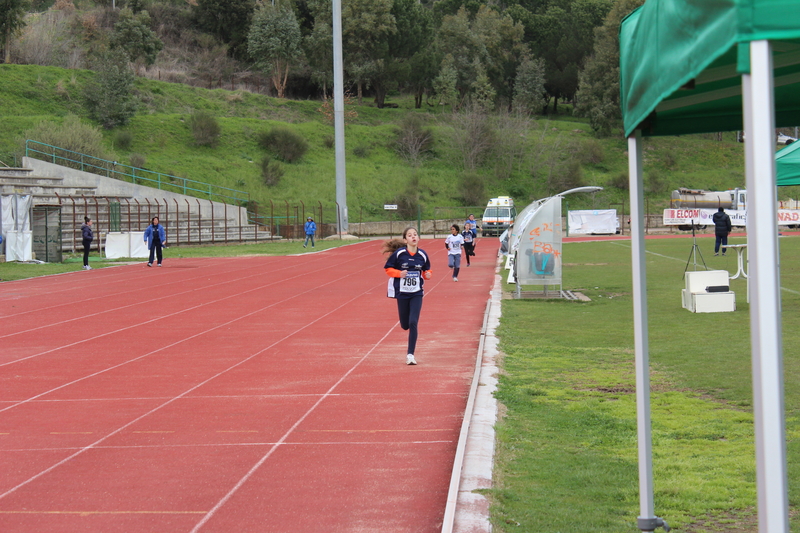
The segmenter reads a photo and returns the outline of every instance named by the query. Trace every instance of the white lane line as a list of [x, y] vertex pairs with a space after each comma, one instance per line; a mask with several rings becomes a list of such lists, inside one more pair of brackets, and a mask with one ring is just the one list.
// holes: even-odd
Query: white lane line
[[320, 397], [286, 432], [267, 452], [261, 459], [254, 464], [251, 468], [214, 506], [192, 530], [192, 533], [200, 530], [214, 515], [250, 478], [260, 467], [288, 438], [303, 421], [327, 398], [332, 395], [333, 391], [357, 368], [364, 362], [367, 358], [396, 328], [396, 323], [384, 335], [379, 341], [346, 372], [342, 375], [340, 379], [329, 388], [327, 392]]
[[[26, 360], [44, 355], [66, 348], [89, 342], [121, 332], [177, 315], [226, 300], [232, 299], [248, 293], [262, 290], [271, 286], [280, 284], [286, 281], [327, 270], [331, 267], [327, 266], [324, 268], [320, 268], [307, 273], [294, 275], [283, 279], [223, 297], [216, 300], [204, 302], [195, 306], [187, 308], [168, 314], [153, 318], [149, 320], [104, 333], [34, 354], [0, 364], [0, 368], [9, 365], [15, 364]], [[84, 315], [79, 317], [52, 324], [55, 325], [77, 320], [82, 320], [86, 317], [94, 315]], [[186, 292], [202, 291], [205, 288], [200, 287]], [[137, 305], [139, 303], [121, 307], [120, 309]], [[343, 263], [359, 260], [357, 259], [351, 259]], [[286, 300], [296, 297], [292, 296]], [[0, 339], [5, 337], [0, 335]], [[13, 334], [4, 336], [7, 337]]]
[[[199, 531], [216, 513], [250, 478], [288, 438], [305, 419], [327, 398], [334, 395], [333, 391], [381, 345], [389, 335], [393, 333], [399, 324], [399, 321], [394, 324], [378, 342], [362, 357], [334, 384], [330, 388], [327, 392], [318, 399], [306, 413], [302, 415], [282, 437], [267, 452], [236, 484], [232, 489], [221, 498], [201, 521], [192, 529], [192, 533]], [[439, 281], [426, 294], [430, 293], [444, 280], [446, 276], [442, 276]]]
[[[262, 271], [253, 274], [217, 283], [145, 300], [140, 300], [130, 304], [92, 313], [84, 314], [80, 316], [56, 322], [47, 323], [36, 327], [0, 335], [1, 339], [75, 321], [81, 321], [85, 319], [137, 306], [149, 304], [158, 301], [199, 291], [206, 291], [210, 288], [243, 281], [250, 278], [264, 276]], [[65, 306], [73, 307], [82, 305], [93, 300], [116, 298], [122, 295], [141, 291], [141, 289], [112, 293], [76, 302], [75, 301], [16, 314], [3, 316], [2, 318], [12, 318], [27, 314]], [[146, 291], [151, 292], [160, 286], [167, 285], [176, 285], [173, 283], [149, 286]], [[294, 266], [278, 268], [272, 274], [279, 273], [285, 270], [293, 270]], [[182, 279], [180, 283], [184, 284], [195, 279], [208, 276], [205, 274], [194, 278]], [[292, 276], [282, 280], [285, 281], [299, 276]], [[250, 268], [263, 268], [262, 264]], [[282, 282], [278, 281], [268, 285], [274, 285]], [[326, 269], [321, 268], [311, 273]], [[347, 261], [354, 261], [358, 259], [351, 259]]]
[[[317, 290], [322, 287], [339, 282], [338, 278], [328, 282], [311, 288], [282, 300], [272, 303], [213, 327], [186, 337], [134, 358], [60, 385], [54, 388], [0, 409], [0, 413], [21, 405], [25, 404], [66, 387], [142, 359], [173, 347], [177, 345], [199, 337], [275, 306]], [[263, 288], [259, 287], [210, 302], [208, 302], [179, 311], [165, 316], [171, 316], [241, 295], [250, 292]], [[142, 325], [159, 319], [158, 318], [116, 330], [121, 331], [138, 327]], [[85, 341], [80, 341], [42, 353], [48, 353], [66, 347], [77, 345]], [[109, 335], [115, 332], [98, 335], [97, 338]], [[28, 359], [43, 354], [37, 354], [24, 359]], [[4, 363], [1, 367], [11, 363]], [[323, 318], [326, 314], [315, 320]], [[21, 359], [14, 362], [25, 360]]]
[[[301, 332], [366, 294], [366, 291], [350, 299], [333, 309], [289, 333], [280, 339], [188, 389], [179, 395], [167, 401], [123, 425], [94, 442], [72, 454], [6, 491], [0, 495], [0, 500], [89, 450], [93, 449], [103, 442], [143, 419], [171, 404], [219, 377], [251, 360], [291, 337]], [[288, 299], [290, 299], [309, 292], [319, 290], [319, 287], [339, 282], [338, 278], [326, 283], [312, 288]], [[332, 390], [360, 364], [366, 358], [365, 354], [331, 389]], [[211, 328], [204, 333], [223, 327], [244, 317], [241, 317]], [[389, 334], [391, 330], [369, 351], [368, 356]], [[314, 404], [315, 408], [329, 394], [325, 394]], [[272, 306], [266, 306], [265, 308], [249, 313], [245, 317], [256, 313]], [[292, 428], [287, 435], [302, 421], [301, 418]], [[310, 409], [303, 419], [312, 411]], [[198, 334], [191, 337], [202, 335]], [[177, 344], [181, 341], [172, 344]]]

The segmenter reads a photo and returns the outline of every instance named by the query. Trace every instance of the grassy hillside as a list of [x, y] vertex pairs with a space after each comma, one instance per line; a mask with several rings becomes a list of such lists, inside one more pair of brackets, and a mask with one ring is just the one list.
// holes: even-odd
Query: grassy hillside
[[[334, 206], [335, 198], [333, 127], [319, 110], [321, 102], [280, 100], [256, 94], [219, 89], [211, 90], [138, 78], [135, 84], [141, 103], [137, 116], [125, 127], [103, 132], [107, 150], [121, 163], [144, 157], [144, 168], [247, 191], [261, 206], [293, 204]], [[384, 217], [383, 203], [395, 203], [410, 190], [418, 192], [424, 218], [432, 216], [436, 207], [464, 205], [463, 157], [451, 139], [459, 126], [451, 112], [426, 106], [421, 110], [413, 110], [413, 100], [397, 96], [389, 99], [400, 107], [382, 110], [369, 105], [347, 107], [358, 114], [346, 122], [348, 204], [351, 222]], [[568, 115], [522, 119], [497, 115], [490, 118], [495, 137], [493, 151], [474, 173], [482, 183], [480, 205], [489, 197], [506, 193], [522, 204], [580, 184], [605, 186], [604, 192], [570, 198], [570, 208], [608, 208], [627, 202], [627, 145], [623, 138], [594, 139], [587, 124]], [[0, 65], [0, 159], [11, 165], [22, 155], [25, 132], [41, 121], [58, 121], [73, 113], [87, 120], [82, 97], [83, 86], [94, 76], [93, 72], [34, 66]], [[647, 196], [650, 212], [658, 212], [668, 200], [670, 190], [679, 187], [719, 189], [743, 186], [743, 148], [729, 132], [719, 142], [710, 135], [647, 139], [644, 146]], [[261, 175], [261, 161], [267, 153], [257, 143], [257, 135], [276, 125], [286, 125], [305, 138], [310, 146], [302, 160], [293, 164], [281, 163], [285, 173], [277, 185], [266, 186]], [[408, 113], [419, 113], [435, 134], [433, 155], [416, 170], [398, 156], [393, 147], [398, 122]], [[216, 148], [196, 146], [187, 120], [195, 110], [204, 110], [216, 117], [223, 133]], [[124, 150], [115, 143], [120, 130], [129, 132], [133, 140]]]

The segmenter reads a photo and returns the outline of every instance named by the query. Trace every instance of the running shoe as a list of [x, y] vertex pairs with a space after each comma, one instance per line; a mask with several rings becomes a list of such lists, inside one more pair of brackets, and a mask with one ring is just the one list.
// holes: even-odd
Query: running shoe
[[456, 282], [458, 282], [458, 278], [457, 277], [453, 277], [453, 281]]
[[407, 357], [407, 365], [416, 365], [417, 363], [415, 359], [413, 354], [408, 354]]

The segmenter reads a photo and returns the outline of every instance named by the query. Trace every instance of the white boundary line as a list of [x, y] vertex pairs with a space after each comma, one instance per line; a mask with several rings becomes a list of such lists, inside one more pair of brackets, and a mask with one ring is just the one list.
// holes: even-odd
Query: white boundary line
[[478, 533], [491, 531], [488, 499], [473, 490], [491, 487], [494, 450], [494, 425], [496, 421], [497, 403], [493, 395], [496, 388], [497, 369], [494, 363], [497, 341], [494, 334], [501, 311], [501, 277], [497, 273], [491, 295], [487, 302], [470, 393], [466, 407], [453, 468], [441, 533]]

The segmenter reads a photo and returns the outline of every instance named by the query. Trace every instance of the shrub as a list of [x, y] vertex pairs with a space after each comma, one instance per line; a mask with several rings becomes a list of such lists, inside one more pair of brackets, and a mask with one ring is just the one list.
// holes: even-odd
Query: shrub
[[204, 111], [200, 110], [193, 113], [190, 118], [189, 123], [196, 144], [200, 146], [205, 146], [214, 147], [218, 144], [221, 131], [219, 124], [215, 117]]
[[285, 127], [274, 127], [270, 131], [259, 134], [258, 143], [264, 148], [273, 152], [277, 158], [288, 163], [293, 163], [299, 161], [305, 154], [308, 149], [308, 143], [301, 135]]
[[594, 138], [583, 143], [580, 154], [583, 163], [597, 165], [604, 161], [604, 152], [600, 143]]
[[646, 173], [646, 192], [653, 194], [661, 194], [667, 192], [669, 189], [669, 182], [667, 177], [661, 172], [657, 170], [652, 170]]
[[130, 166], [138, 168], [144, 168], [146, 164], [146, 156], [136, 153], [134, 153], [129, 156]]
[[262, 176], [266, 185], [270, 187], [276, 186], [279, 182], [285, 171], [279, 162], [273, 160], [268, 156], [263, 158], [261, 165]]
[[119, 149], [124, 150], [128, 150], [131, 146], [133, 139], [132, 133], [128, 131], [117, 131], [114, 137], [114, 146]]
[[396, 131], [395, 148], [398, 154], [410, 164], [414, 167], [418, 167], [430, 156], [434, 140], [432, 128], [425, 128], [422, 120], [417, 114], [409, 114], [404, 117]]
[[470, 206], [479, 205], [484, 202], [486, 197], [485, 188], [485, 181], [483, 177], [474, 172], [466, 172], [462, 177], [459, 184], [461, 199], [464, 205]]
[[95, 68], [97, 75], [94, 81], [88, 83], [84, 90], [85, 105], [90, 117], [107, 129], [127, 124], [136, 113], [139, 103], [135, 95], [134, 76], [123, 53], [116, 51], [111, 51], [104, 55]]
[[620, 173], [615, 177], [610, 180], [609, 185], [621, 190], [629, 190], [629, 180], [628, 175], [624, 173]]
[[364, 145], [358, 145], [360, 146], [356, 146], [353, 150], [353, 154], [357, 156], [357, 157], [364, 158], [368, 157], [369, 153], [370, 153], [370, 149], [368, 146]]
[[[33, 140], [80, 154], [84, 154], [95, 158], [108, 160], [116, 158], [111, 154], [107, 153], [103, 145], [103, 135], [98, 127], [82, 123], [76, 115], [67, 115], [61, 123], [50, 121], [42, 121], [30, 130], [24, 132], [24, 138]], [[75, 160], [77, 155], [61, 150], [55, 150], [56, 155], [68, 159]], [[59, 163], [74, 168], [81, 168], [81, 162], [72, 163], [66, 160], [60, 160]], [[100, 162], [89, 159], [84, 160], [91, 165], [101, 166]]]
[[328, 135], [323, 139], [323, 143], [326, 148], [331, 149], [335, 147], [335, 137], [332, 135]]

